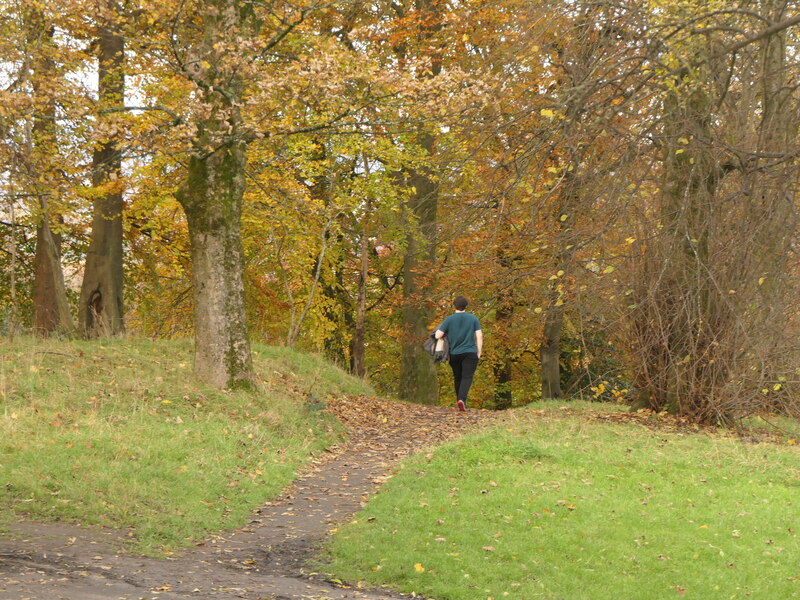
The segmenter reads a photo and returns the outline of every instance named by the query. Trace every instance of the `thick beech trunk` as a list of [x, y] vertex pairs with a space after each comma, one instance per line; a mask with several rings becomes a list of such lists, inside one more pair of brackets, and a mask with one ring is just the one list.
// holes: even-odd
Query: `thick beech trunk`
[[[399, 397], [408, 401], [431, 405], [438, 404], [438, 376], [429, 355], [423, 350], [422, 345], [433, 317], [433, 310], [429, 298], [433, 273], [427, 272], [434, 268], [436, 245], [436, 219], [439, 189], [429, 168], [419, 168], [414, 171], [406, 182], [414, 190], [409, 202], [416, 226], [410, 228], [403, 268], [403, 328]], [[436, 46], [435, 36], [442, 28], [442, 11], [437, 0], [414, 0], [415, 10], [419, 15], [421, 26], [419, 36], [430, 45], [424, 50], [431, 62], [430, 73], [423, 73], [421, 77], [434, 77], [441, 72], [441, 55]], [[421, 132], [416, 139], [419, 145], [430, 158], [434, 155], [435, 138], [430, 134]]]
[[[122, 243], [123, 239], [122, 220], [123, 202], [122, 193], [115, 183], [121, 179], [121, 159], [116, 140], [112, 137], [95, 150], [93, 158], [93, 186], [105, 188], [104, 194], [94, 201], [91, 239], [87, 254], [79, 306], [79, 323], [87, 338], [115, 335], [124, 332]], [[105, 26], [100, 32], [99, 45], [99, 94], [101, 109], [121, 105], [124, 97], [124, 39]]]
[[201, 379], [219, 388], [249, 387], [253, 382], [252, 361], [246, 319], [244, 281], [244, 258], [240, 227], [242, 195], [244, 188], [245, 144], [232, 144], [217, 151], [209, 157], [191, 159], [187, 182], [177, 195], [187, 215], [191, 245], [195, 330], [195, 373]]
[[[438, 186], [425, 170], [414, 173], [409, 179], [409, 185], [415, 190], [409, 204], [416, 227], [412, 226], [409, 233], [403, 268], [403, 303], [402, 315], [404, 324], [399, 389], [399, 397], [407, 401], [430, 405], [438, 404], [438, 376], [429, 355], [422, 349], [422, 343], [429, 332], [430, 322], [433, 317], [433, 312], [428, 302], [430, 283], [434, 275], [428, 272], [420, 272], [423, 267], [427, 270], [433, 268], [435, 257], [436, 231], [436, 218], [438, 195]], [[425, 134], [421, 139], [421, 145], [429, 155], [433, 153], [433, 137]]]
[[185, 181], [175, 195], [186, 213], [191, 246], [195, 331], [195, 374], [199, 379], [219, 388], [253, 387], [255, 383], [247, 324], [244, 283], [244, 254], [241, 236], [241, 217], [245, 178], [247, 138], [244, 134], [240, 108], [246, 84], [220, 48], [258, 33], [258, 24], [254, 18], [252, 5], [231, 0], [210, 0], [197, 22], [202, 28], [202, 36], [190, 49], [196, 64], [204, 65], [191, 76], [208, 111], [195, 121], [197, 131]]

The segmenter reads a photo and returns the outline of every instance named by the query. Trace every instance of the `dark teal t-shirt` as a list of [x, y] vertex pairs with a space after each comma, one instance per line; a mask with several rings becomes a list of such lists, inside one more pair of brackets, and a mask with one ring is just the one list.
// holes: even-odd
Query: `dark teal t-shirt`
[[471, 313], [462, 312], [455, 313], [447, 317], [438, 329], [446, 333], [449, 345], [449, 352], [451, 355], [456, 354], [477, 353], [477, 347], [474, 334], [476, 331], [481, 330], [481, 326], [477, 317]]

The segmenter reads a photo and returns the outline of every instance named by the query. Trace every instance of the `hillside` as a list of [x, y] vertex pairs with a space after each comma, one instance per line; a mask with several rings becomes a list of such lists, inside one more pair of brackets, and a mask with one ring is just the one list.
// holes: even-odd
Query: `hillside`
[[248, 512], [285, 487], [312, 455], [339, 439], [343, 431], [334, 418], [321, 410], [327, 397], [349, 394], [371, 394], [369, 387], [315, 356], [280, 348], [256, 346], [253, 353], [260, 384], [259, 392], [224, 392], [197, 384], [192, 377], [192, 347], [189, 341], [116, 340], [97, 342], [20, 339], [0, 342], [0, 500], [5, 520], [20, 515], [40, 519], [56, 519], [128, 529], [138, 549], [149, 552], [172, 551], [212, 531], [236, 527], [244, 521]]

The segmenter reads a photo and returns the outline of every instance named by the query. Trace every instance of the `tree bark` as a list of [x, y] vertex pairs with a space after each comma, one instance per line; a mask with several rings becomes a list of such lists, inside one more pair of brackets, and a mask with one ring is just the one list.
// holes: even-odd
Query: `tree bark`
[[361, 231], [360, 250], [360, 267], [356, 303], [356, 311], [354, 333], [351, 348], [353, 371], [355, 375], [362, 378], [366, 376], [366, 350], [365, 346], [366, 332], [366, 288], [369, 265], [369, 238], [365, 224]]
[[[51, 231], [48, 195], [55, 187], [52, 183], [47, 186], [36, 185], [39, 197], [40, 221], [38, 225], [34, 264], [33, 307], [33, 332], [37, 335], [45, 335], [56, 332], [70, 335], [74, 333], [74, 325], [67, 297], [60, 255], [60, 239]], [[26, 16], [28, 31], [28, 42], [37, 54], [33, 62], [32, 84], [34, 99], [41, 104], [41, 114], [34, 118], [29, 155], [31, 174], [40, 180], [47, 179], [52, 157], [56, 152], [55, 124], [56, 120], [56, 107], [53, 95], [41, 89], [57, 76], [55, 65], [47, 50], [52, 44], [54, 28], [47, 25], [41, 11], [31, 11]]]
[[253, 382], [252, 360], [246, 319], [244, 283], [244, 257], [240, 226], [245, 161], [244, 148], [243, 144], [226, 147], [205, 158], [191, 157], [187, 180], [177, 195], [187, 217], [191, 245], [193, 290], [195, 325], [195, 374], [202, 380], [218, 388], [249, 387]]
[[[436, 255], [436, 222], [439, 188], [428, 168], [418, 168], [411, 173], [406, 182], [414, 190], [409, 203], [409, 208], [416, 226], [410, 227], [403, 267], [403, 321], [402, 350], [399, 389], [399, 397], [404, 400], [430, 405], [438, 404], [438, 376], [429, 355], [422, 348], [433, 314], [429, 299], [431, 273], [421, 273], [420, 268], [433, 269]], [[419, 20], [421, 42], [428, 44], [422, 51], [431, 62], [430, 72], [420, 77], [434, 77], [440, 73], [442, 67], [441, 56], [437, 51], [434, 36], [441, 28], [441, 15], [437, 0], [415, 0], [415, 9]], [[430, 133], [420, 132], [416, 141], [428, 157], [434, 157], [435, 139]]]
[[540, 351], [541, 369], [541, 394], [543, 399], [553, 399], [562, 397], [562, 393], [560, 381], [560, 363], [561, 341], [564, 316], [564, 304], [558, 304], [559, 293], [555, 284], [551, 284], [549, 307], [546, 312], [545, 323], [543, 329]]
[[[91, 239], [87, 254], [79, 305], [79, 320], [81, 328], [87, 337], [102, 337], [116, 335], [124, 332], [123, 287], [123, 234], [122, 221], [123, 203], [122, 192], [117, 182], [121, 180], [121, 158], [115, 135], [96, 148], [93, 157], [93, 187], [104, 188], [102, 195], [94, 201]], [[115, 31], [116, 27], [109, 19], [101, 29], [98, 42], [99, 56], [99, 105], [101, 109], [122, 105], [124, 101], [124, 38]]]
[[[403, 302], [402, 315], [404, 324], [399, 388], [399, 397], [403, 400], [429, 405], [438, 405], [438, 378], [434, 364], [421, 346], [427, 334], [433, 314], [427, 299], [433, 274], [420, 272], [422, 266], [432, 269], [435, 261], [436, 235], [436, 219], [438, 196], [438, 186], [425, 169], [421, 169], [409, 176], [408, 183], [414, 190], [409, 207], [412, 216], [403, 266]], [[433, 155], [434, 147], [433, 135], [423, 134], [420, 138], [422, 146], [429, 156]]]
[[[493, 371], [495, 381], [494, 392], [494, 404], [496, 410], [505, 410], [511, 408], [513, 404], [513, 394], [512, 371], [516, 350], [509, 340], [512, 329], [512, 321], [516, 307], [513, 290], [508, 288], [498, 293], [497, 307], [495, 314], [496, 345], [498, 349]], [[516, 252], [510, 250], [510, 242], [498, 244], [497, 255], [498, 264], [502, 270], [500, 277], [513, 277], [511, 272], [518, 257]], [[502, 235], [507, 240], [513, 239], [514, 233], [508, 225], [504, 216], [498, 216], [503, 220]]]
[[58, 238], [50, 229], [47, 202], [43, 197], [41, 201], [42, 209], [41, 223], [37, 226], [37, 238], [35, 254], [35, 270], [33, 296], [34, 305], [33, 324], [33, 332], [37, 335], [46, 335], [52, 333], [73, 334], [75, 329], [67, 298], [61, 262]]
[[[505, 410], [510, 409], [513, 405], [513, 389], [512, 370], [514, 362], [508, 355], [501, 355], [494, 366], [493, 371], [495, 383], [494, 388], [494, 404], [496, 410]], [[495, 323], [498, 332], [507, 323], [510, 321], [510, 315], [506, 316], [502, 316], [498, 313]], [[505, 350], [508, 350], [507, 345]]]
[[190, 49], [200, 67], [190, 78], [198, 85], [197, 91], [207, 108], [206, 115], [197, 119], [194, 151], [189, 161], [186, 180], [175, 195], [186, 213], [191, 247], [195, 329], [195, 374], [199, 379], [219, 388], [247, 388], [255, 385], [247, 323], [244, 284], [244, 254], [241, 233], [241, 218], [245, 179], [247, 143], [240, 108], [246, 84], [238, 73], [235, 62], [228, 64], [217, 48], [230, 44], [240, 36], [257, 35], [257, 26], [251, 6], [232, 0], [207, 1], [208, 10], [202, 14], [202, 37]]

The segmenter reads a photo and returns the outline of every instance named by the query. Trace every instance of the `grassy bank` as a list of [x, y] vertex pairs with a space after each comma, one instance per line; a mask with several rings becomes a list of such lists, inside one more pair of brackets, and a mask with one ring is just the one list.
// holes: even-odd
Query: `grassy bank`
[[707, 432], [649, 430], [639, 425], [603, 421], [588, 407], [576, 415], [552, 408], [519, 410], [509, 423], [450, 444], [407, 463], [351, 525], [341, 528], [330, 546], [332, 565], [325, 568], [340, 579], [390, 585], [441, 600], [559, 599], [772, 598], [800, 597], [800, 573], [797, 511], [800, 501], [800, 451], [792, 444], [749, 443]]
[[151, 553], [168, 552], [210, 532], [243, 524], [247, 514], [288, 484], [297, 468], [340, 433], [334, 421], [318, 410], [328, 394], [369, 393], [364, 384], [310, 355], [272, 347], [254, 347], [255, 368], [262, 380], [260, 393], [224, 392], [199, 385], [192, 378], [192, 342], [135, 341], [83, 342], [42, 341], [29, 338], [0, 342], [0, 501], [5, 519], [21, 515], [37, 518], [56, 518], [129, 529], [138, 549]]

